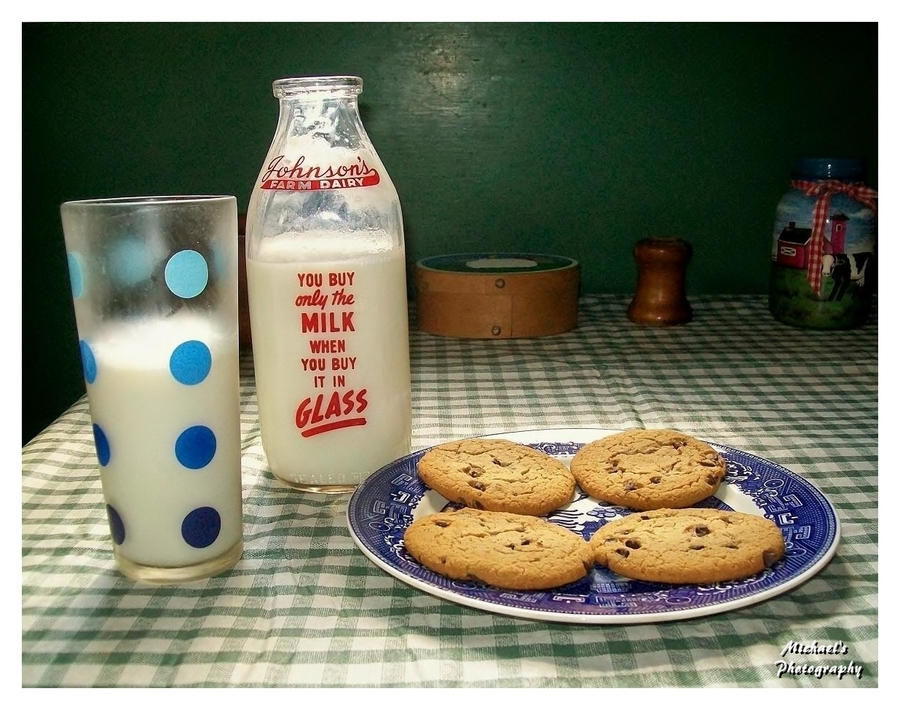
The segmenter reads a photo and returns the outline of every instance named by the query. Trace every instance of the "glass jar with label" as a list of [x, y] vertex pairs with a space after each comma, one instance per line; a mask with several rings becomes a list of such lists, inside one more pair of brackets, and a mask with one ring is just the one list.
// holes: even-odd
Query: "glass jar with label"
[[405, 253], [401, 211], [397, 193], [361, 122], [356, 101], [363, 83], [357, 76], [283, 78], [272, 83], [281, 107], [274, 137], [253, 190], [249, 204], [246, 231], [248, 295], [262, 443], [272, 474], [294, 488], [321, 492], [339, 492], [351, 489], [377, 468], [409, 452], [411, 437], [411, 405]]
[[790, 325], [827, 329], [852, 328], [866, 323], [871, 309], [875, 271], [875, 257], [877, 192], [863, 184], [863, 164], [861, 160], [848, 158], [805, 158], [797, 161], [792, 174], [791, 188], [784, 194], [777, 207], [773, 234], [769, 304], [772, 315]]

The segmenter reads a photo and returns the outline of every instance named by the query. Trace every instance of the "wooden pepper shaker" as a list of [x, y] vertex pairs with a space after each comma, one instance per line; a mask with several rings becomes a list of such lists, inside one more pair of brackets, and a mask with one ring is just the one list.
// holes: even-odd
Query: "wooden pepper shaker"
[[692, 248], [689, 242], [679, 238], [669, 237], [655, 237], [638, 241], [635, 245], [633, 252], [638, 269], [638, 282], [635, 295], [627, 311], [628, 318], [636, 323], [648, 325], [672, 325], [690, 321], [693, 312], [685, 294], [685, 272], [692, 253]]

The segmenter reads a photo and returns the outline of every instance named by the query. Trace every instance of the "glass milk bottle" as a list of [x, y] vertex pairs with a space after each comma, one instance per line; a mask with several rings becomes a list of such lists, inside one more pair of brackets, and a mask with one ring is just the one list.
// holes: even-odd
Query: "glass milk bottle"
[[397, 193], [360, 120], [356, 101], [363, 82], [356, 76], [281, 78], [272, 84], [281, 107], [275, 134], [250, 197], [246, 230], [248, 294], [262, 442], [271, 472], [290, 487], [317, 492], [348, 491], [381, 466], [410, 452], [411, 410], [405, 256], [401, 210]]

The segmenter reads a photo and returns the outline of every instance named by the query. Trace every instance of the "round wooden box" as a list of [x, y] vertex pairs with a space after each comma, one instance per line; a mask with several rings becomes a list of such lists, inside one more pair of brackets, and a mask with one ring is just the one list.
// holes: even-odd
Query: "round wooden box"
[[523, 253], [470, 253], [430, 257], [416, 262], [414, 272], [417, 303], [417, 319], [419, 330], [434, 334], [464, 338], [489, 338], [493, 339], [537, 337], [561, 333], [576, 327], [580, 274], [580, 265], [573, 259], [563, 256]]

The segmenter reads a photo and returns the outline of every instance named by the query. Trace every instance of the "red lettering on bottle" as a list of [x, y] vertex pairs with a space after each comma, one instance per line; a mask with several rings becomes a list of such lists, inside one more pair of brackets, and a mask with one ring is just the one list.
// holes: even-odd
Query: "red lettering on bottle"
[[319, 165], [305, 166], [306, 156], [300, 156], [292, 163], [283, 155], [278, 155], [271, 160], [262, 176], [261, 189], [297, 191], [366, 187], [379, 184], [380, 178], [378, 171], [374, 168], [369, 167], [361, 156], [357, 156], [355, 163], [339, 165]]
[[298, 407], [295, 414], [295, 423], [298, 429], [303, 429], [309, 421], [310, 412], [309, 407], [311, 402], [311, 398], [304, 398]]
[[339, 319], [337, 314], [333, 312], [318, 313], [314, 312], [313, 313], [301, 312], [301, 333], [323, 333], [346, 332], [355, 332], [353, 320], [354, 312], [342, 312]]
[[344, 393], [342, 400], [344, 407], [342, 414], [346, 415], [353, 411], [354, 404], [353, 397], [353, 391], [351, 390]]
[[323, 393], [318, 394], [314, 400], [308, 397], [302, 400], [295, 413], [295, 423], [302, 437], [307, 438], [338, 429], [365, 425], [367, 421], [365, 417], [356, 416], [349, 418], [344, 418], [351, 414], [361, 415], [368, 406], [367, 389], [355, 390], [351, 389], [343, 392], [336, 391], [327, 396]]

